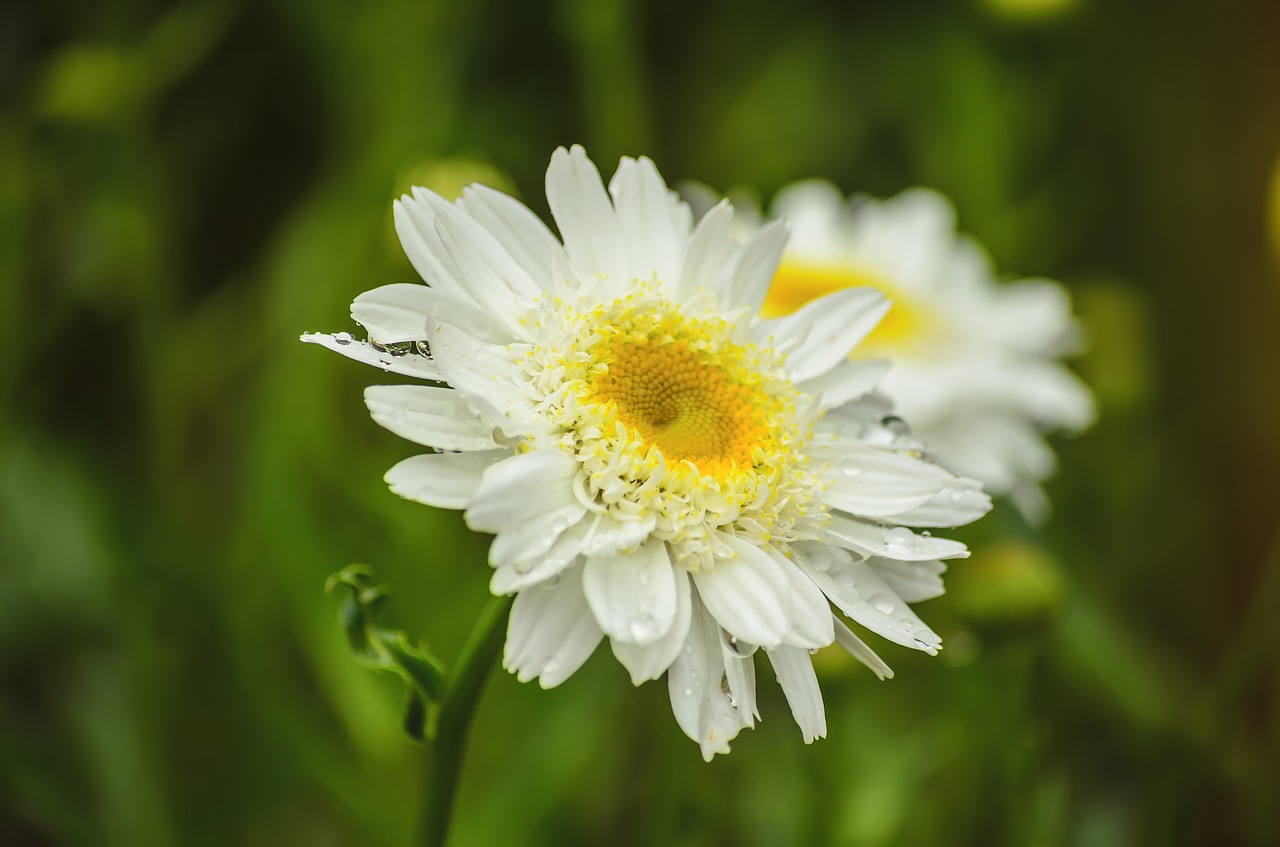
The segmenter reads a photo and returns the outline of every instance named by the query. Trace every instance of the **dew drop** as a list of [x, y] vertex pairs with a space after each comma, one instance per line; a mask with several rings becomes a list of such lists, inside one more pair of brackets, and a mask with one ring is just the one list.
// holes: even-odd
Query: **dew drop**
[[741, 658], [746, 658], [752, 656], [757, 650], [759, 646], [737, 639], [737, 638], [722, 630], [722, 637], [726, 646], [731, 654]]
[[840, 466], [842, 473], [848, 477], [856, 477], [863, 474], [864, 468], [856, 459], [848, 458], [843, 460]]
[[900, 417], [896, 415], [886, 415], [881, 420], [881, 425], [895, 435], [900, 436], [906, 436], [910, 435], [910, 428], [906, 422]]
[[560, 668], [559, 662], [554, 659], [548, 659], [543, 665], [541, 673], [543, 676], [548, 675], [555, 674]]
[[872, 596], [869, 600], [872, 606], [878, 611], [884, 614], [890, 614], [893, 612], [895, 605], [892, 599], [886, 594], [883, 593]]
[[885, 550], [892, 553], [900, 553], [908, 551], [914, 538], [914, 534], [908, 529], [904, 527], [898, 527], [888, 532], [885, 537]]
[[639, 584], [642, 586], [649, 586], [652, 581], [652, 574], [647, 570], [642, 570], [638, 577]]
[[335, 344], [336, 343], [343, 346], [349, 345], [354, 340], [352, 335], [348, 332], [338, 332], [334, 337]]
[[690, 687], [686, 687], [682, 693], [687, 697], [693, 695], [693, 689]]
[[656, 630], [656, 622], [653, 616], [645, 614], [631, 621], [629, 625], [629, 631], [633, 639], [638, 641], [649, 640], [654, 637]]
[[551, 577], [541, 584], [543, 587], [549, 589], [553, 589], [557, 587], [561, 580], [561, 576], [557, 574]]

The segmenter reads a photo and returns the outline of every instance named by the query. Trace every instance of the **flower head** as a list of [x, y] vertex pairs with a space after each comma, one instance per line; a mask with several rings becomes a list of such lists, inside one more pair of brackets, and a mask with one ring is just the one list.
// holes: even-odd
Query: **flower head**
[[886, 356], [894, 363], [882, 386], [943, 466], [981, 480], [991, 493], [1009, 494], [1030, 518], [1042, 516], [1046, 505], [1038, 484], [1053, 472], [1056, 459], [1042, 436], [1048, 430], [1078, 431], [1092, 423], [1095, 413], [1090, 391], [1058, 360], [1075, 345], [1078, 334], [1066, 292], [1056, 283], [1041, 279], [998, 284], [987, 256], [975, 242], [956, 234], [953, 208], [940, 194], [918, 188], [881, 202], [860, 198], [851, 203], [829, 183], [812, 181], [785, 187], [774, 200], [772, 215], [790, 221], [793, 234], [763, 308], [765, 317], [789, 314], [810, 301], [848, 287], [870, 286], [889, 296], [894, 307], [857, 350], [858, 358]]
[[607, 191], [581, 147], [555, 152], [547, 176], [547, 195], [563, 244], [517, 200], [473, 185], [453, 204], [421, 188], [395, 203], [395, 225], [407, 254], [428, 285], [389, 285], [357, 296], [351, 316], [369, 331], [368, 342], [343, 334], [303, 336], [352, 358], [434, 384], [370, 387], [365, 396], [375, 422], [431, 450], [398, 463], [385, 477], [396, 494], [431, 505], [463, 510], [470, 528], [496, 535], [489, 552], [493, 592], [515, 596], [503, 662], [519, 679], [553, 687], [572, 675], [605, 638], [636, 684], [667, 674], [676, 720], [709, 759], [756, 718], [753, 654], [761, 648], [772, 663], [807, 741], [825, 735], [825, 716], [809, 652], [837, 641], [883, 677], [892, 673], [831, 609], [899, 644], [935, 654], [941, 641], [907, 604], [941, 594], [942, 559], [968, 555], [963, 545], [908, 528], [966, 524], [990, 508], [980, 486], [923, 461], [916, 444], [896, 436], [874, 389], [885, 368], [848, 357], [888, 308], [883, 295], [871, 290], [841, 290], [774, 321], [757, 318], [787, 237], [784, 224], [769, 224], [742, 241], [734, 237], [730, 205], [716, 206], [694, 229], [689, 208], [668, 190], [649, 159], [623, 159]]

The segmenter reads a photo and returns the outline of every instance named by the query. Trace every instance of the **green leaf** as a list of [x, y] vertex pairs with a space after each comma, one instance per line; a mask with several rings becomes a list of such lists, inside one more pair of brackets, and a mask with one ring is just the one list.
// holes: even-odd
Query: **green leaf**
[[353, 564], [330, 576], [326, 583], [326, 594], [345, 586], [350, 591], [339, 612], [339, 619], [357, 661], [371, 669], [396, 673], [406, 684], [407, 696], [403, 728], [410, 737], [420, 741], [427, 736], [434, 712], [444, 693], [445, 666], [425, 646], [413, 644], [402, 630], [380, 627], [377, 622], [388, 596], [387, 586], [374, 584], [372, 571], [367, 565]]

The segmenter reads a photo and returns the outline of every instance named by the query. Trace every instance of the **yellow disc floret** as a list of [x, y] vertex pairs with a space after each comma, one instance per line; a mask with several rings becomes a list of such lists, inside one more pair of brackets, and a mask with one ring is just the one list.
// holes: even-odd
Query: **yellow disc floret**
[[522, 349], [518, 361], [541, 396], [534, 403], [551, 425], [557, 446], [573, 454], [581, 467], [575, 486], [586, 506], [621, 521], [652, 522], [651, 535], [669, 543], [675, 558], [692, 568], [712, 568], [715, 559], [732, 555], [715, 535], [722, 532], [784, 549], [793, 541], [813, 538], [826, 517], [815, 497], [818, 483], [801, 448], [811, 431], [811, 406], [787, 378], [777, 355], [748, 341], [736, 323], [715, 313], [709, 295], [679, 306], [669, 300], [662, 282], [635, 280], [617, 297], [602, 303], [579, 291], [546, 297], [525, 320], [538, 342]]
[[639, 440], [657, 447], [671, 464], [691, 463], [702, 473], [720, 476], [753, 466], [753, 452], [771, 439], [770, 422], [780, 402], [760, 389], [759, 376], [723, 360], [735, 357], [721, 355], [717, 363], [686, 337], [702, 328], [692, 321], [674, 327], [669, 317], [662, 320], [637, 320], [629, 327], [611, 326], [603, 333], [600, 361], [608, 367], [594, 382], [596, 401], [615, 404], [619, 420], [629, 427]]

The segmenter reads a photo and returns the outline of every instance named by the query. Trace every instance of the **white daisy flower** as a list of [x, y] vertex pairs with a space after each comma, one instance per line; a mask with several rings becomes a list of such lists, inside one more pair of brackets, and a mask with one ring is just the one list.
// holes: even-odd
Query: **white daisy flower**
[[886, 317], [859, 345], [856, 358], [888, 357], [894, 364], [881, 386], [943, 466], [981, 481], [992, 494], [1008, 494], [1030, 519], [1042, 519], [1048, 505], [1038, 484], [1052, 474], [1057, 460], [1042, 434], [1053, 429], [1076, 433], [1094, 421], [1095, 409], [1089, 389], [1058, 360], [1075, 346], [1078, 335], [1067, 293], [1059, 284], [1041, 278], [999, 285], [987, 256], [974, 241], [956, 234], [954, 212], [944, 196], [918, 188], [882, 202], [859, 197], [850, 203], [831, 183], [810, 180], [782, 189], [770, 213], [791, 223], [792, 236], [762, 310], [765, 318], [791, 314], [814, 299], [851, 287], [870, 286], [884, 293], [894, 304]]
[[453, 204], [422, 188], [396, 202], [394, 221], [407, 255], [428, 285], [392, 284], [357, 296], [351, 311], [371, 339], [359, 342], [346, 333], [302, 337], [357, 360], [433, 384], [372, 386], [365, 397], [375, 422], [431, 450], [398, 463], [385, 476], [393, 492], [432, 506], [463, 510], [470, 528], [496, 535], [489, 552], [494, 593], [514, 595], [503, 666], [550, 689], [573, 674], [605, 638], [636, 684], [667, 674], [675, 719], [709, 759], [756, 719], [754, 652], [761, 648], [770, 661], [807, 742], [825, 735], [825, 716], [809, 652], [836, 641], [884, 678], [891, 670], [830, 609], [898, 644], [936, 654], [941, 640], [907, 605], [942, 593], [942, 560], [968, 555], [963, 545], [908, 528], [963, 525], [985, 513], [991, 504], [979, 485], [930, 465], [880, 424], [881, 409], [868, 397], [884, 369], [878, 362], [850, 361], [849, 353], [885, 313], [887, 301], [873, 290], [841, 290], [777, 321], [757, 318], [787, 236], [784, 224], [770, 224], [742, 242], [731, 235], [733, 209], [724, 202], [693, 228], [690, 210], [664, 183], [649, 159], [623, 159], [607, 191], [581, 147], [555, 152], [546, 179], [547, 196], [563, 245], [523, 204], [491, 189], [473, 185]]

